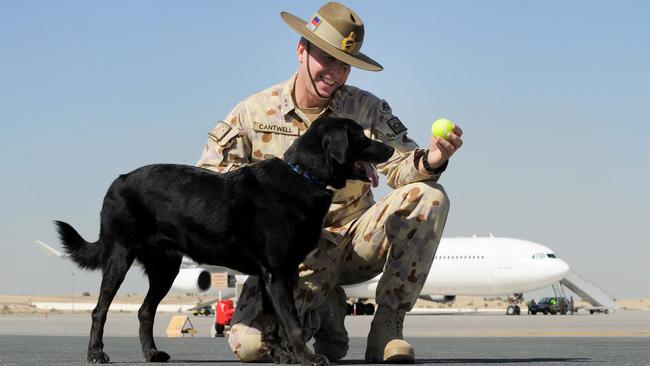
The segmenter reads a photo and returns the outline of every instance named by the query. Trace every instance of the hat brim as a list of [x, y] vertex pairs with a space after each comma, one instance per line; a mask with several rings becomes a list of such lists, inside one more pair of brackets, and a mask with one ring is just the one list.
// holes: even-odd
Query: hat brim
[[340, 50], [318, 37], [306, 27], [307, 22], [287, 12], [282, 12], [281, 17], [288, 25], [305, 38], [320, 49], [341, 61], [352, 66], [369, 71], [380, 71], [384, 69], [379, 63], [361, 53], [351, 54]]

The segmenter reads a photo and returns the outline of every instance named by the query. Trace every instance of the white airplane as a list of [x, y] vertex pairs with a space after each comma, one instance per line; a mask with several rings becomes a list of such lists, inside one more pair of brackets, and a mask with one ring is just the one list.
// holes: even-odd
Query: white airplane
[[[528, 241], [509, 238], [497, 238], [491, 237], [451, 238], [442, 238], [420, 296], [425, 299], [437, 301], [453, 300], [456, 295], [496, 295], [513, 294], [520, 298], [523, 292], [540, 289], [553, 284], [563, 279], [569, 271], [569, 265], [561, 259], [548, 247]], [[374, 298], [377, 286], [381, 275], [363, 283], [344, 287], [347, 296], [353, 298]], [[519, 308], [516, 303], [508, 306], [507, 314], [519, 314]]]
[[[456, 295], [493, 295], [516, 294], [515, 299], [524, 292], [540, 289], [553, 284], [563, 279], [569, 271], [569, 265], [561, 259], [548, 247], [528, 241], [509, 238], [491, 237], [451, 238], [442, 238], [420, 296], [424, 299], [436, 301], [449, 301], [454, 299]], [[189, 292], [207, 291], [210, 287], [210, 272], [228, 270], [223, 267], [199, 265], [188, 258], [184, 257], [179, 273], [172, 287], [177, 290]], [[375, 297], [376, 290], [381, 274], [372, 279], [356, 285], [344, 286], [346, 294], [349, 298], [367, 299]], [[35, 241], [47, 255], [63, 258], [66, 256], [41, 242]], [[508, 315], [520, 313], [516, 302], [507, 308]], [[248, 276], [236, 275], [236, 282], [243, 282]]]
[[[230, 270], [224, 267], [207, 265], [200, 265], [184, 256], [181, 263], [181, 268], [172, 286], [172, 289], [183, 292], [203, 292], [210, 289], [212, 283], [211, 272], [226, 272]], [[34, 241], [46, 255], [69, 260], [69, 256], [58, 251], [39, 240]]]

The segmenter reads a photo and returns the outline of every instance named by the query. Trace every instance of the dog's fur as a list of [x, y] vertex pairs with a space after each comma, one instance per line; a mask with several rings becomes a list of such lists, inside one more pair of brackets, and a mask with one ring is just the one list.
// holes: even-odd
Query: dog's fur
[[327, 357], [314, 355], [303, 342], [300, 320], [293, 299], [292, 288], [297, 278], [297, 266], [317, 245], [321, 231], [323, 219], [331, 203], [332, 193], [325, 185], [342, 189], [347, 179], [368, 180], [359, 162], [380, 163], [389, 159], [393, 152], [392, 147], [367, 138], [358, 124], [348, 119], [320, 118], [285, 152], [284, 161], [276, 158], [243, 167], [235, 171], [222, 174], [191, 166], [161, 164], [145, 166], [116, 179], [109, 188], [102, 206], [99, 240], [94, 243], [86, 242], [69, 224], [57, 221], [59, 236], [66, 250], [80, 267], [92, 270], [101, 269], [103, 274], [98, 302], [93, 312], [87, 361], [104, 363], [110, 359], [103, 351], [102, 339], [107, 310], [133, 261], [139, 260], [149, 280], [150, 288], [138, 313], [140, 323], [139, 336], [146, 361], [167, 361], [170, 355], [157, 349], [152, 334], [155, 313], [159, 303], [169, 290], [178, 272], [183, 254], [200, 263], [225, 266], [249, 274], [259, 276], [272, 309], [264, 309], [277, 316], [294, 361], [310, 364], [327, 364]]

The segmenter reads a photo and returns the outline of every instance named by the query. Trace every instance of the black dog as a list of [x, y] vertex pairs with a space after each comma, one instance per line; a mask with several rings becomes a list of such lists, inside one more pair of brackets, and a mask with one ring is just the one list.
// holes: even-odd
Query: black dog
[[133, 261], [137, 259], [142, 265], [149, 279], [150, 288], [138, 313], [141, 346], [146, 360], [154, 362], [167, 361], [170, 356], [156, 348], [152, 333], [156, 307], [169, 290], [179, 270], [182, 256], [186, 255], [197, 262], [224, 266], [259, 277], [265, 288], [267, 299], [277, 317], [294, 357], [289, 359], [307, 364], [328, 364], [326, 356], [312, 354], [303, 341], [301, 324], [293, 299], [292, 287], [297, 279], [297, 266], [317, 245], [321, 231], [323, 219], [331, 203], [333, 192], [325, 187], [343, 188], [348, 179], [368, 181], [377, 179], [369, 164], [387, 162], [394, 150], [391, 146], [367, 138], [360, 125], [348, 119], [320, 118], [285, 152], [284, 161], [276, 158], [253, 164], [225, 174], [221, 174], [191, 166], [159, 164], [146, 166], [117, 178], [109, 188], [102, 206], [99, 240], [94, 243], [86, 242], [69, 224], [57, 221], [59, 235], [65, 249], [82, 269], [102, 269], [103, 275], [98, 303], [93, 311], [87, 361], [106, 363], [110, 359], [103, 351], [102, 339], [107, 310]]

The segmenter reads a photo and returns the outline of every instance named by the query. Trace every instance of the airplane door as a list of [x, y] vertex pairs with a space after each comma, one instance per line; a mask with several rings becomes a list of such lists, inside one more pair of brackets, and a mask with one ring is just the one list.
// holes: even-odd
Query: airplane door
[[504, 289], [508, 287], [512, 279], [510, 278], [512, 275], [512, 253], [509, 248], [502, 247], [497, 249], [496, 248], [495, 259], [493, 274], [492, 278], [493, 284], [493, 291], [498, 292], [504, 291]]

